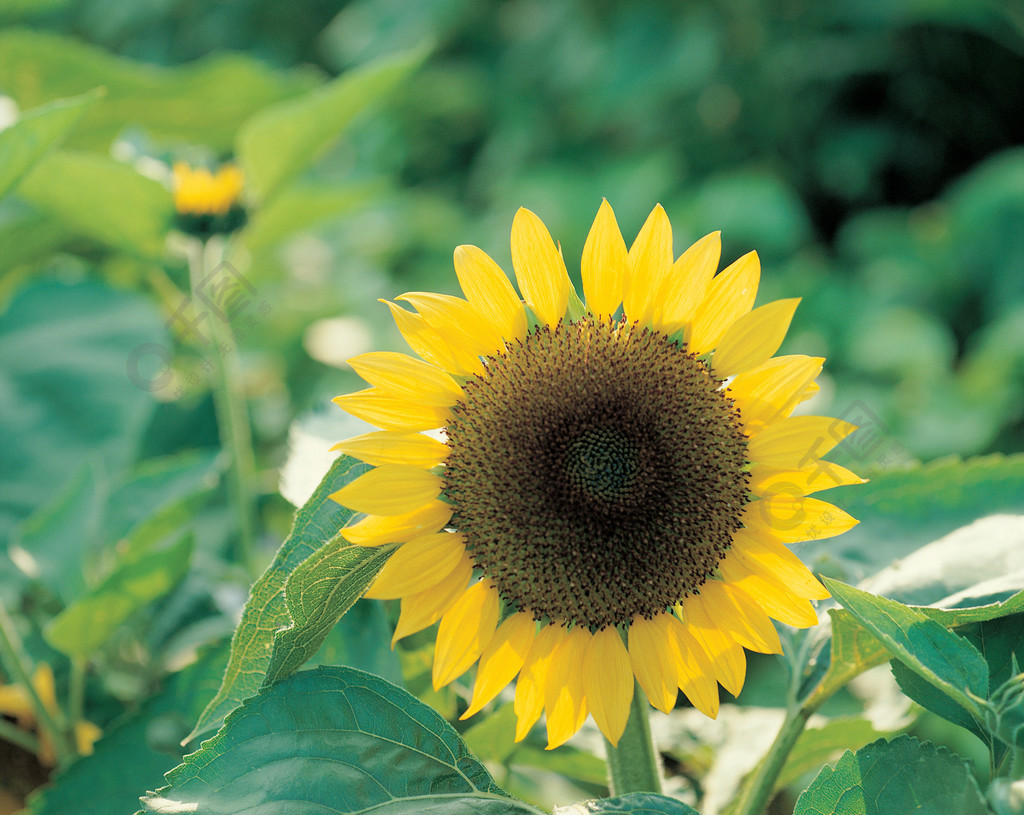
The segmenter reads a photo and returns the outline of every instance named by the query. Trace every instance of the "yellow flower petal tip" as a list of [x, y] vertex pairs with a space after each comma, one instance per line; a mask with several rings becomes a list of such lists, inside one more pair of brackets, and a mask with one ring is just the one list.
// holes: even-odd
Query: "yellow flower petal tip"
[[520, 742], [543, 719], [550, 750], [572, 738], [589, 715], [612, 745], [623, 737], [637, 685], [658, 710], [671, 711], [680, 692], [710, 718], [719, 712], [719, 685], [738, 695], [746, 680], [746, 650], [782, 653], [774, 621], [805, 628], [818, 622], [813, 602], [827, 596], [821, 583], [786, 547], [791, 542], [830, 538], [857, 523], [836, 505], [809, 496], [831, 488], [864, 482], [860, 476], [823, 458], [855, 429], [851, 424], [825, 416], [792, 416], [797, 406], [817, 392], [823, 357], [778, 354], [800, 299], [777, 300], [754, 308], [761, 275], [761, 260], [753, 251], [720, 268], [722, 241], [718, 231], [707, 234], [674, 259], [672, 226], [665, 208], [655, 205], [631, 244], [624, 239], [610, 202], [600, 201], [580, 258], [583, 302], [571, 285], [560, 245], [535, 213], [522, 207], [511, 220], [511, 278], [483, 249], [467, 244], [453, 249], [453, 265], [464, 297], [413, 291], [386, 303], [411, 353], [373, 352], [352, 358], [351, 365], [370, 387], [336, 399], [340, 407], [380, 428], [340, 443], [335, 449], [373, 467], [331, 496], [360, 515], [341, 532], [352, 544], [397, 547], [365, 596], [402, 602], [393, 641], [438, 624], [431, 682], [440, 689], [477, 666], [472, 696], [463, 718], [474, 716], [514, 682], [515, 739]]

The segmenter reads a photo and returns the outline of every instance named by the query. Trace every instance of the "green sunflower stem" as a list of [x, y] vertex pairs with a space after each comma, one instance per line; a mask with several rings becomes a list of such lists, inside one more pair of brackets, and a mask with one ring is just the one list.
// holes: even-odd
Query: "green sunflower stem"
[[781, 728], [765, 757], [742, 788], [732, 810], [732, 815], [764, 815], [771, 800], [775, 785], [789, 755], [806, 725], [816, 706], [803, 706], [788, 710]]
[[650, 706], [638, 683], [635, 687], [628, 720], [624, 732], [616, 747], [605, 739], [611, 795], [615, 796], [636, 792], [647, 792], [660, 793], [662, 789], [660, 759], [652, 738], [649, 719]]
[[[229, 499], [236, 522], [237, 558], [255, 578], [261, 569], [255, 554], [256, 521], [255, 488], [255, 458], [238, 353], [230, 327], [222, 319], [211, 315], [204, 325], [210, 328], [213, 348], [207, 354], [212, 366], [212, 386], [214, 402], [222, 447], [230, 453], [231, 461], [228, 476]], [[191, 293], [194, 303], [200, 285], [224, 259], [225, 247], [223, 240], [214, 238], [206, 243], [196, 240], [188, 248]]]

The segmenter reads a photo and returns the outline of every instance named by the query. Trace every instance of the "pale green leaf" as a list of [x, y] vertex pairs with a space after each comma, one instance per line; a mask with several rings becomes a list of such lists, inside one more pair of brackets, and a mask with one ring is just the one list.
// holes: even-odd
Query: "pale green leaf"
[[265, 249], [289, 237], [300, 230], [309, 229], [328, 219], [352, 212], [382, 193], [387, 188], [381, 181], [341, 185], [333, 184], [295, 182], [275, 196], [264, 206], [255, 211], [243, 235], [246, 247], [250, 250]]
[[42, 210], [57, 218], [71, 230], [101, 243], [139, 255], [157, 257], [163, 254], [166, 234], [174, 214], [171, 192], [161, 184], [142, 175], [133, 168], [102, 155], [70, 151], [58, 151], [41, 160], [21, 184], [20, 195]]
[[854, 752], [846, 752], [834, 767], [825, 767], [798, 800], [793, 815], [952, 815], [990, 815], [982, 795], [965, 762], [944, 748], [939, 748], [907, 736], [902, 736], [890, 742], [880, 740]]
[[232, 639], [231, 654], [220, 689], [207, 706], [193, 731], [194, 735], [214, 727], [232, 710], [260, 690], [271, 661], [274, 639], [278, 631], [293, 624], [285, 600], [285, 585], [290, 575], [307, 559], [334, 538], [352, 517], [352, 511], [330, 500], [328, 496], [359, 475], [368, 470], [368, 466], [349, 457], [340, 457], [333, 465], [312, 496], [296, 514], [292, 531], [277, 553], [272, 563], [252, 587], [240, 621]]
[[91, 92], [72, 98], [57, 100], [41, 107], [24, 113], [18, 121], [0, 133], [0, 198], [7, 194], [36, 163], [51, 149], [61, 143], [78, 122], [84, 112], [102, 93]]
[[51, 646], [71, 657], [88, 657], [103, 645], [114, 631], [132, 614], [169, 592], [187, 573], [194, 542], [192, 535], [185, 535], [174, 545], [155, 551], [150, 551], [128, 562], [108, 576], [101, 584], [80, 598], [52, 620], [45, 630], [45, 637]]
[[230, 151], [239, 125], [255, 112], [314, 87], [319, 77], [309, 70], [284, 72], [245, 55], [218, 53], [184, 66], [164, 67], [121, 57], [78, 39], [41, 31], [14, 28], [0, 32], [0, 86], [26, 110], [60, 98], [79, 94], [100, 85], [106, 89], [104, 103], [89, 110], [67, 143], [75, 147], [106, 152], [117, 135], [129, 127], [140, 127], [158, 141], [203, 145], [220, 153]]
[[284, 591], [287, 611], [292, 623], [275, 634], [271, 659], [264, 680], [264, 685], [278, 681], [293, 673], [317, 652], [332, 629], [363, 593], [394, 551], [395, 546], [365, 547], [352, 544], [339, 535], [302, 562], [288, 577]]
[[825, 583], [835, 598], [896, 657], [934, 686], [969, 710], [978, 710], [977, 700], [988, 697], [988, 666], [981, 654], [968, 641], [929, 618], [920, 611], [886, 598], [875, 596], [839, 582], [825, 578]]
[[355, 69], [300, 97], [266, 108], [245, 122], [237, 134], [237, 153], [252, 193], [260, 200], [269, 200], [279, 188], [300, 174], [327, 149], [359, 113], [388, 93], [412, 72], [426, 56], [421, 49], [399, 55], [386, 57]]
[[265, 689], [228, 716], [221, 731], [166, 776], [169, 785], [143, 799], [148, 811], [162, 813], [193, 811], [221, 813], [333, 811], [337, 815], [528, 815], [539, 811], [507, 795], [495, 783], [483, 765], [470, 753], [455, 731], [442, 717], [407, 693], [376, 676], [342, 666], [304, 671]]

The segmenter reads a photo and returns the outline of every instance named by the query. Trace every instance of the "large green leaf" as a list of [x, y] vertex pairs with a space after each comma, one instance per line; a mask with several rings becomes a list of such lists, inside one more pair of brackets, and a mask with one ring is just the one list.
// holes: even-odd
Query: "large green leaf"
[[15, 124], [0, 132], [0, 199], [13, 188], [20, 180], [50, 149], [59, 144], [76, 125], [84, 112], [101, 95], [95, 91], [72, 98], [57, 100], [40, 108], [26, 112]]
[[105, 244], [137, 254], [156, 257], [163, 253], [165, 237], [174, 213], [171, 192], [159, 183], [142, 175], [134, 168], [102, 155], [71, 151], [58, 151], [40, 162], [21, 184], [20, 194], [34, 205], [58, 218], [71, 230]]
[[854, 752], [846, 752], [834, 767], [825, 767], [798, 800], [793, 815], [952, 815], [991, 815], [984, 799], [965, 762], [944, 748], [938, 748], [907, 736], [902, 736], [890, 742], [880, 740]]
[[651, 793], [631, 793], [625, 795], [555, 808], [554, 815], [699, 815], [696, 810], [677, 800], [663, 795]]
[[361, 595], [392, 554], [394, 546], [364, 547], [351, 544], [341, 536], [337, 536], [303, 562], [288, 576], [284, 591], [287, 610], [292, 623], [275, 634], [270, 662], [263, 684], [270, 684], [295, 672], [317, 652], [332, 629]]
[[228, 716], [220, 732], [166, 776], [169, 785], [143, 799], [148, 811], [162, 813], [191, 811], [220, 813], [331, 811], [340, 814], [373, 813], [377, 815], [525, 815], [539, 811], [504, 794], [448, 723], [441, 716], [404, 691], [377, 677], [348, 667], [321, 668], [296, 674], [260, 692]]
[[301, 173], [328, 148], [360, 112], [389, 92], [418, 66], [426, 54], [421, 50], [383, 58], [349, 72], [325, 85], [297, 98], [273, 106], [261, 111], [245, 122], [238, 133], [237, 152], [252, 192], [260, 199], [268, 199], [283, 185]]
[[40, 31], [10, 29], [0, 33], [0, 86], [25, 109], [102, 86], [107, 90], [104, 102], [90, 109], [68, 142], [74, 146], [106, 152], [116, 135], [131, 125], [143, 128], [156, 139], [205, 145], [218, 152], [230, 151], [239, 125], [256, 111], [316, 86], [317, 78], [309, 72], [274, 70], [256, 59], [238, 54], [218, 54], [185, 66], [169, 68], [119, 57], [82, 41]]
[[[302, 563], [335, 538], [352, 516], [352, 511], [330, 500], [328, 496], [359, 475], [368, 470], [368, 466], [349, 457], [340, 457], [333, 465], [312, 496], [296, 514], [293, 528], [269, 567], [253, 586], [238, 626], [232, 638], [231, 654], [220, 689], [208, 705], [196, 725], [193, 735], [214, 727], [232, 710], [259, 691], [270, 667], [275, 637], [279, 631], [292, 625], [285, 597], [285, 586], [289, 577]], [[362, 556], [372, 560], [375, 556], [372, 548], [366, 548]]]
[[112, 573], [97, 587], [83, 596], [53, 619], [46, 629], [45, 636], [51, 646], [71, 657], [88, 657], [103, 645], [110, 636], [129, 616], [170, 591], [187, 573], [194, 544], [193, 535], [185, 535], [171, 546], [138, 554]]
[[90, 281], [71, 285], [44, 279], [21, 290], [0, 318], [0, 413], [4, 418], [3, 466], [0, 470], [0, 539], [8, 534], [12, 525], [49, 500], [81, 462], [94, 460], [108, 472], [119, 473], [134, 459], [141, 434], [155, 405], [151, 394], [131, 379], [130, 363], [135, 349], [168, 342], [160, 316], [145, 298]]
[[934, 621], [918, 610], [826, 578], [826, 585], [835, 598], [896, 657], [927, 681], [968, 710], [979, 710], [977, 699], [987, 699], [989, 688], [988, 666], [981, 654], [968, 641]]

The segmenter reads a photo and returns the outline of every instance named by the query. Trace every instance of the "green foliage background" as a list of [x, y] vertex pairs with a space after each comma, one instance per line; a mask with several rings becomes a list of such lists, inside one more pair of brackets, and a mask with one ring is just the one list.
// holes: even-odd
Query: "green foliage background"
[[[186, 263], [166, 245], [173, 212], [159, 168], [178, 158], [206, 161], [258, 155], [266, 173], [252, 177], [250, 218], [233, 258], [255, 292], [252, 307], [230, 325], [255, 447], [256, 560], [265, 565], [288, 532], [292, 510], [276, 490], [291, 422], [360, 383], [339, 361], [368, 348], [401, 347], [381, 298], [409, 290], [457, 291], [450, 253], [458, 243], [477, 243], [511, 271], [508, 234], [516, 207], [536, 210], [562, 245], [571, 273], [602, 196], [610, 200], [628, 240], [657, 201], [672, 218], [677, 252], [710, 230], [722, 229], [726, 262], [756, 248], [765, 267], [760, 298], [804, 297], [783, 351], [827, 356], [820, 410], [864, 425], [843, 462], [876, 478], [877, 489], [844, 505], [866, 524], [834, 550], [831, 573], [853, 580], [985, 513], [1019, 508], [1020, 471], [992, 457], [950, 475], [948, 463], [902, 475], [916, 461], [1024, 451], [1024, 14], [1013, 0], [862, 0], [832, 4], [800, 0], [696, 2], [545, 0], [375, 0], [196, 4], [175, 0], [1, 0], [0, 121], [27, 114], [0, 137], [0, 580], [32, 661], [89, 660], [85, 710], [104, 730], [111, 763], [143, 740], [149, 749], [128, 779], [102, 773], [94, 812], [123, 811], [183, 755], [179, 745], [216, 689], [227, 655], [224, 642], [252, 579], [239, 555], [207, 358], [174, 320], [189, 285]], [[397, 680], [450, 718], [457, 697], [424, 688], [428, 641], [389, 653], [386, 611], [358, 603], [320, 650], [322, 663], [340, 662]], [[600, 794], [604, 770], [586, 752], [545, 755], [529, 743], [519, 752], [520, 765], [552, 768], [573, 780], [574, 792]], [[3, 788], [17, 801], [41, 780], [26, 758], [3, 743]], [[34, 811], [60, 812], [87, 777], [74, 767]], [[354, 90], [330, 83], [390, 55], [400, 66]], [[501, 762], [504, 719], [466, 737], [473, 749]], [[543, 780], [528, 772], [501, 781], [531, 800], [548, 800]], [[274, 152], [303, 114], [309, 143], [300, 155]], [[304, 103], [318, 93], [346, 115], [328, 123]], [[870, 533], [899, 538], [884, 554], [864, 544]], [[355, 432], [329, 425], [326, 439]], [[58, 670], [61, 695], [73, 680]], [[113, 607], [101, 626], [93, 610]]]

